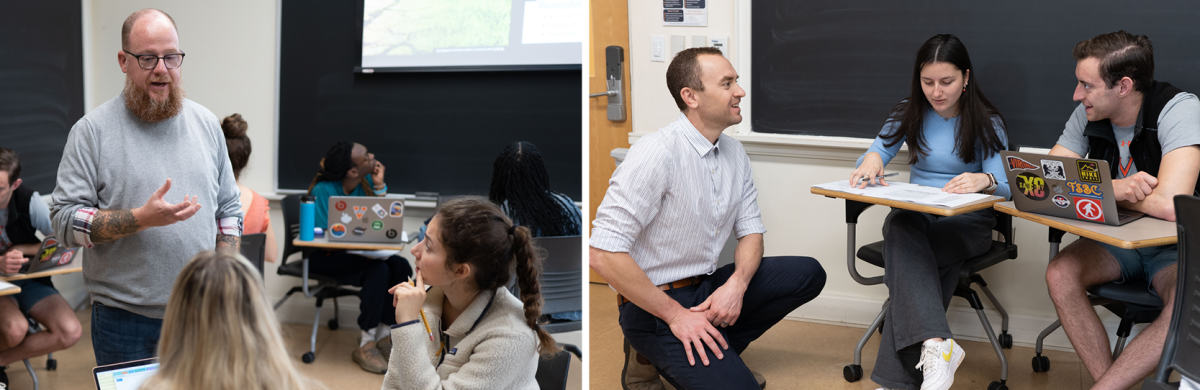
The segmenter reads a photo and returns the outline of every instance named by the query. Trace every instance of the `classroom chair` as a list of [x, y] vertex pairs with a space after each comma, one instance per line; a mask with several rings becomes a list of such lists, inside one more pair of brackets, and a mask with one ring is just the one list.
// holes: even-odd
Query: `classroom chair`
[[1176, 292], [1172, 313], [1172, 318], [1160, 361], [1155, 374], [1145, 380], [1142, 389], [1179, 389], [1180, 383], [1168, 383], [1172, 371], [1178, 371], [1182, 377], [1195, 381], [1200, 379], [1200, 312], [1196, 309], [1200, 307], [1200, 198], [1180, 195], [1174, 198], [1178, 231], [1178, 252], [1179, 256]]
[[[289, 195], [281, 201], [285, 228], [285, 244], [280, 265], [277, 270], [278, 275], [297, 277], [301, 279], [302, 284], [294, 287], [273, 307], [277, 310], [293, 293], [302, 292], [307, 298], [315, 298], [315, 311], [310, 342], [310, 350], [302, 355], [302, 362], [311, 364], [315, 359], [315, 348], [317, 332], [320, 324], [321, 309], [325, 299], [332, 299], [334, 303], [334, 318], [328, 321], [329, 330], [336, 330], [338, 326], [338, 305], [337, 298], [344, 296], [357, 296], [357, 290], [345, 288], [336, 278], [309, 272], [309, 254], [312, 249], [306, 249], [293, 245], [293, 241], [299, 234], [299, 195]], [[300, 258], [289, 262], [288, 259], [293, 253], [301, 253]], [[317, 286], [310, 286], [309, 280], [317, 280]]]
[[[1001, 348], [1012, 348], [1012, 337], [1007, 331], [1009, 320], [1007, 312], [994, 296], [979, 272], [1003, 261], [1017, 258], [1018, 248], [1013, 242], [1012, 217], [1006, 214], [996, 213], [996, 225], [993, 229], [1001, 234], [1003, 241], [993, 241], [991, 247], [983, 254], [966, 260], [961, 269], [959, 282], [953, 296], [965, 298], [976, 312], [1001, 363], [1001, 371], [1000, 380], [989, 383], [988, 390], [1007, 390], [1008, 363]], [[855, 229], [858, 217], [873, 204], [846, 200], [847, 244], [847, 264], [850, 275], [857, 282], [863, 285], [876, 285], [884, 283], [882, 276], [868, 278], [861, 275], [856, 268], [855, 251]], [[889, 301], [885, 301], [882, 309], [855, 347], [853, 363], [844, 367], [844, 378], [849, 382], [859, 381], [863, 375], [861, 360], [862, 350], [874, 331], [879, 330], [889, 306]], [[994, 332], [986, 316], [982, 302], [975, 290], [970, 287], [976, 283], [1003, 318], [999, 338]], [[884, 267], [883, 251], [883, 240], [858, 248], [857, 257], [880, 268]]]
[[[29, 359], [23, 359], [23, 363], [31, 377], [33, 384], [33, 390], [39, 390], [39, 383], [38, 378]], [[29, 326], [26, 334], [31, 335], [41, 331], [41, 325], [31, 317], [26, 316]], [[49, 371], [53, 371], [57, 370], [57, 360], [53, 358], [53, 353], [48, 353], [47, 358], [46, 369]]]
[[266, 233], [258, 233], [256, 234], [249, 234], [241, 236], [240, 250], [240, 254], [251, 262], [259, 272], [265, 279], [264, 269], [265, 247]]
[[[546, 250], [547, 256], [543, 262], [543, 269], [540, 282], [544, 304], [542, 310], [543, 316], [556, 313], [582, 311], [582, 249], [582, 236], [565, 236], [563, 237], [547, 237], [535, 238], [535, 245]], [[549, 334], [582, 330], [582, 320], [551, 322], [541, 325]]]
[[538, 366], [535, 375], [540, 390], [563, 390], [566, 388], [570, 363], [570, 354], [574, 354], [582, 360], [581, 353], [575, 345], [559, 343], [559, 347], [564, 348], [549, 358], [545, 357], [540, 357]]
[[[1160, 298], [1149, 292], [1149, 283], [1142, 281], [1130, 281], [1120, 284], [1112, 282], [1100, 284], [1087, 289], [1089, 300], [1093, 306], [1102, 306], [1121, 319], [1116, 333], [1118, 337], [1112, 355], [1114, 360], [1121, 355], [1134, 324], [1153, 322], [1160, 313], [1164, 303]], [[1050, 362], [1047, 356], [1042, 356], [1044, 338], [1058, 329], [1061, 325], [1061, 320], [1056, 320], [1041, 332], [1036, 340], [1035, 353], [1031, 363], [1034, 372], [1047, 372], [1050, 368]], [[1061, 230], [1050, 228], [1049, 239], [1053, 254], [1057, 255], [1057, 249], [1065, 232]]]

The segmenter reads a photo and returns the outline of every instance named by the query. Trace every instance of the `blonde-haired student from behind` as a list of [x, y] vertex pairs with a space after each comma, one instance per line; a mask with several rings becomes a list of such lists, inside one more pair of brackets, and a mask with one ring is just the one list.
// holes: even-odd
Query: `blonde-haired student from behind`
[[[412, 249], [417, 271], [416, 285], [403, 283], [392, 288], [397, 322], [391, 333], [393, 346], [383, 388], [388, 389], [539, 389], [535, 377], [539, 354], [551, 354], [558, 350], [556, 342], [537, 322], [542, 304], [539, 282], [541, 263], [528, 228], [516, 226], [495, 204], [483, 198], [466, 198], [445, 203], [429, 223], [425, 239]], [[515, 269], [521, 297], [514, 297], [505, 287]], [[426, 292], [425, 283], [433, 287]]]
[[302, 376], [287, 353], [280, 332], [280, 325], [265, 295], [261, 276], [250, 262], [233, 251], [201, 251], [186, 265], [175, 281], [166, 310], [157, 352], [160, 364], [157, 373], [145, 381], [139, 389], [170, 390], [203, 389], [307, 390], [324, 388], [320, 383]]

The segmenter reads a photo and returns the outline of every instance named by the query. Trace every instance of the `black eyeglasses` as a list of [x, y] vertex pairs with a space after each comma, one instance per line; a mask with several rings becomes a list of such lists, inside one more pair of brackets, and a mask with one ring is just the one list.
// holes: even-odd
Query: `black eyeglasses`
[[122, 50], [126, 53], [136, 58], [140, 67], [146, 70], [153, 70], [157, 65], [159, 59], [162, 59], [166, 68], [170, 69], [179, 68], [184, 60], [185, 53], [174, 53], [163, 56], [157, 56], [150, 54], [145, 54], [141, 55], [135, 54], [126, 50]]

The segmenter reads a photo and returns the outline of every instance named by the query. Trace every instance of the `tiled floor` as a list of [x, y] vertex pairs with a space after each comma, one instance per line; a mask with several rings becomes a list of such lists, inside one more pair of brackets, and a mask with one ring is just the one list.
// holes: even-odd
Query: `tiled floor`
[[[863, 350], [864, 379], [854, 383], [845, 382], [842, 373], [843, 367], [852, 361], [853, 349], [865, 329], [784, 320], [748, 348], [742, 356], [749, 366], [767, 377], [768, 389], [874, 389], [879, 386], [869, 380], [878, 345], [878, 337], [873, 337]], [[590, 390], [621, 390], [619, 378], [623, 363], [622, 336], [618, 325], [615, 293], [605, 285], [592, 284], [590, 288]], [[1087, 389], [1094, 383], [1075, 354], [1056, 351], [1045, 352], [1051, 361], [1051, 371], [1044, 373], [1033, 373], [1031, 363], [1034, 353], [1032, 348], [1015, 347], [1004, 352], [1009, 362], [1009, 375], [1007, 386], [1011, 389]], [[989, 383], [999, 379], [1000, 364], [990, 344], [979, 342], [964, 341], [960, 344], [969, 355], [956, 373], [954, 389], [986, 389]]]
[[[284, 324], [283, 333], [289, 352], [304, 374], [322, 383], [329, 389], [381, 389], [384, 376], [362, 371], [349, 357], [359, 335], [358, 330], [344, 327], [336, 331], [331, 331], [323, 326], [318, 333], [316, 359], [312, 364], [303, 364], [300, 360], [301, 354], [308, 350], [311, 331], [311, 325]], [[83, 335], [76, 345], [66, 350], [53, 354], [58, 361], [58, 370], [47, 372], [44, 356], [31, 359], [38, 376], [41, 390], [72, 389], [95, 389], [91, 374], [95, 359], [90, 338], [90, 307], [77, 312], [83, 326]], [[32, 380], [20, 362], [8, 366], [7, 372], [12, 389], [33, 389]], [[582, 367], [579, 360], [572, 358], [567, 389], [577, 390], [582, 388]]]

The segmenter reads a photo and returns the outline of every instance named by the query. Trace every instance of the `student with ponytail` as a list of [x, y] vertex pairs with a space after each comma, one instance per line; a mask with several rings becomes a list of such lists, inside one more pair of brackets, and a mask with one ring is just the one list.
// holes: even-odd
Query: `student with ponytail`
[[[496, 205], [483, 198], [464, 198], [445, 203], [429, 224], [426, 238], [411, 250], [416, 259], [417, 279], [412, 283], [402, 283], [392, 288], [397, 323], [392, 329], [393, 348], [383, 389], [538, 389], [535, 377], [539, 355], [551, 354], [559, 350], [554, 339], [536, 323], [542, 308], [539, 280], [541, 259], [528, 228], [515, 225]], [[515, 269], [521, 297], [514, 297], [505, 287]]]

